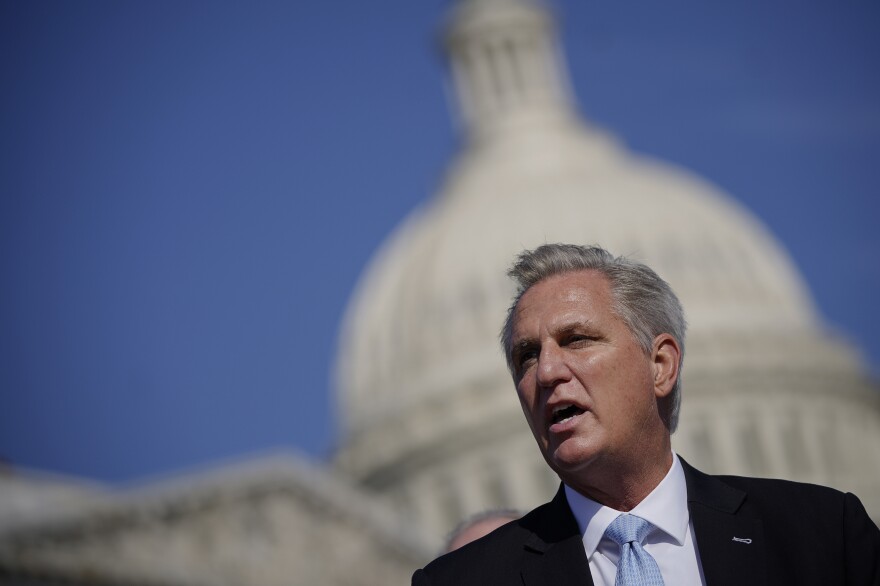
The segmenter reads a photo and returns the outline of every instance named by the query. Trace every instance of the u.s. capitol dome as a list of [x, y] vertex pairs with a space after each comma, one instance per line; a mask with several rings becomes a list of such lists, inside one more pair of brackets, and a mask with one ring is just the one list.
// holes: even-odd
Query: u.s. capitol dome
[[350, 304], [341, 335], [336, 379], [344, 431], [335, 466], [365, 489], [382, 496], [431, 535], [441, 535], [465, 514], [497, 506], [531, 507], [550, 497], [558, 482], [544, 464], [525, 422], [498, 343], [498, 332], [514, 290], [504, 273], [517, 252], [548, 242], [598, 243], [612, 251], [646, 262], [671, 283], [683, 302], [689, 325], [684, 374], [681, 422], [672, 444], [691, 463], [707, 471], [791, 478], [828, 484], [857, 492], [875, 518], [880, 517], [880, 397], [865, 375], [856, 352], [822, 325], [805, 284], [780, 244], [752, 213], [704, 180], [683, 169], [628, 152], [613, 136], [583, 121], [575, 111], [550, 16], [539, 4], [525, 0], [469, 0], [458, 3], [447, 25], [445, 40], [466, 143], [437, 194], [392, 234], [368, 267]]

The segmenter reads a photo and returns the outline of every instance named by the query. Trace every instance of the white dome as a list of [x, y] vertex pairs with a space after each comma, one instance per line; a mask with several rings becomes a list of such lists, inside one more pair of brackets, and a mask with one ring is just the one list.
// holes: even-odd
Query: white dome
[[[869, 445], [880, 446], [876, 393], [869, 393], [854, 352], [823, 332], [806, 288], [783, 249], [758, 220], [729, 197], [687, 171], [628, 153], [609, 136], [578, 121], [560, 73], [546, 14], [525, 0], [471, 0], [458, 10], [449, 39], [459, 93], [466, 112], [469, 145], [451, 169], [437, 197], [416, 212], [389, 238], [367, 269], [343, 322], [337, 376], [344, 435], [336, 462], [343, 471], [410, 512], [436, 534], [449, 529], [462, 514], [494, 506], [530, 506], [552, 492], [554, 483], [526, 427], [497, 338], [514, 290], [505, 273], [517, 253], [547, 242], [594, 243], [646, 262], [671, 284], [681, 298], [689, 324], [681, 426], [673, 444], [696, 465], [738, 473], [763, 473], [825, 481], [829, 475], [857, 471], [859, 466], [839, 465], [835, 449], [807, 452], [804, 426], [828, 425], [830, 410], [850, 430], [869, 430]], [[880, 471], [880, 456], [873, 454], [861, 464]], [[827, 402], [853, 399], [848, 407], [830, 408]], [[876, 477], [867, 490], [880, 498]], [[780, 427], [776, 416], [796, 419]], [[836, 436], [824, 443], [848, 441]]]
[[513, 291], [505, 272], [517, 253], [545, 242], [599, 243], [616, 253], [642, 259], [672, 283], [684, 303], [692, 336], [722, 331], [760, 337], [764, 331], [802, 332], [815, 327], [815, 317], [805, 289], [782, 249], [756, 219], [738, 205], [689, 173], [628, 155], [603, 136], [567, 126], [547, 136], [527, 135], [465, 155], [438, 199], [413, 215], [377, 256], [357, 294], [343, 338], [340, 379], [348, 428], [355, 432], [406, 407], [410, 400], [447, 389], [454, 372], [468, 377], [495, 372], [505, 367], [496, 338]]
[[763, 331], [802, 330], [815, 327], [815, 318], [805, 288], [780, 247], [755, 218], [706, 183], [685, 172], [628, 155], [603, 136], [567, 126], [550, 136], [529, 136], [466, 154], [437, 201], [414, 214], [378, 254], [358, 292], [345, 334], [339, 362], [347, 426], [354, 431], [403, 408], [411, 398], [443, 390], [451, 373], [493, 372], [504, 366], [496, 338], [513, 290], [504, 273], [517, 253], [545, 242], [599, 243], [615, 253], [642, 259], [670, 281], [685, 306], [692, 336], [719, 331], [758, 334]]

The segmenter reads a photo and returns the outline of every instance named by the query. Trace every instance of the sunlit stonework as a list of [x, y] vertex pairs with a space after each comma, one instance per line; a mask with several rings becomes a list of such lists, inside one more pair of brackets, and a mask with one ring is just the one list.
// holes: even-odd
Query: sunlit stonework
[[632, 154], [610, 134], [585, 122], [576, 111], [550, 14], [530, 0], [467, 0], [458, 2], [446, 25], [445, 40], [464, 145], [436, 196], [393, 233], [366, 270], [344, 320], [337, 366], [337, 389], [343, 424], [339, 451], [326, 467], [292, 457], [263, 460], [127, 491], [108, 491], [52, 478], [0, 474], [0, 578], [11, 575], [20, 584], [141, 584], [356, 585], [405, 583], [412, 569], [434, 555], [445, 533], [464, 515], [494, 506], [530, 507], [548, 498], [558, 484], [541, 459], [525, 423], [496, 338], [513, 290], [504, 273], [516, 252], [546, 242], [594, 243], [647, 262], [671, 283], [682, 299], [689, 322], [682, 417], [673, 447], [691, 463], [707, 471], [792, 478], [831, 485], [858, 493], [875, 520], [880, 518], [880, 395], [865, 376], [856, 352], [824, 326], [799, 275], [779, 243], [753, 215], [705, 181], [680, 168]]
[[551, 497], [557, 482], [544, 464], [526, 426], [496, 338], [513, 290], [503, 274], [517, 252], [547, 242], [593, 243], [646, 262], [671, 283], [683, 302], [689, 324], [680, 426], [673, 447], [695, 466], [711, 472], [782, 477], [827, 484], [858, 493], [874, 516], [880, 518], [880, 416], [877, 393], [863, 374], [856, 351], [823, 326], [803, 281], [779, 243], [750, 211], [685, 169], [629, 153], [614, 137], [582, 120], [575, 111], [548, 13], [531, 2], [476, 0], [457, 5], [445, 36], [466, 142], [437, 196], [393, 234], [368, 268], [346, 318], [337, 379], [347, 431], [336, 466], [369, 491], [400, 507], [436, 536], [449, 529], [461, 515], [495, 505], [530, 507]]

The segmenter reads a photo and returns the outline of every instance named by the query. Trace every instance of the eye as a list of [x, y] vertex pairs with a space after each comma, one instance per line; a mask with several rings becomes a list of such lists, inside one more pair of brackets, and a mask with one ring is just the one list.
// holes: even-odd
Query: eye
[[537, 361], [539, 354], [539, 349], [532, 347], [528, 347], [520, 350], [514, 355], [514, 363], [517, 371], [522, 372], [526, 370]]
[[603, 338], [600, 334], [587, 332], [585, 333], [578, 333], [572, 332], [560, 338], [560, 346], [573, 350], [589, 349], [599, 342], [603, 340]]

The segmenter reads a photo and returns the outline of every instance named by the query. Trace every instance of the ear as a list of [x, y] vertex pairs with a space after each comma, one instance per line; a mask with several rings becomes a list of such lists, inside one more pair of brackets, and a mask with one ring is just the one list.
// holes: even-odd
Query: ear
[[679, 368], [681, 353], [679, 345], [673, 336], [664, 333], [655, 337], [652, 348], [652, 360], [654, 391], [657, 398], [664, 398], [670, 394], [679, 376]]

